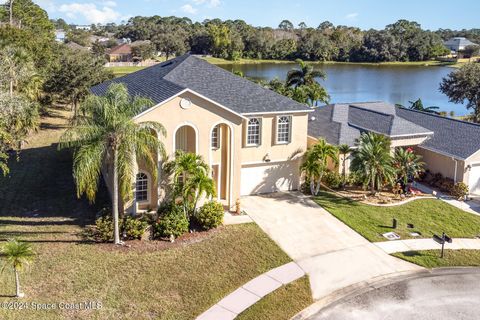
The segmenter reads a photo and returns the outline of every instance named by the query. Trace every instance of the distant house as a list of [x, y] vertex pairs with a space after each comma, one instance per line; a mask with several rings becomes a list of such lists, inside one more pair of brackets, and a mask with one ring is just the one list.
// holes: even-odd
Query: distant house
[[456, 52], [462, 51], [468, 46], [474, 45], [478, 44], [474, 43], [467, 39], [463, 37], [454, 37], [444, 42], [444, 45], [453, 52], [458, 53]]
[[58, 42], [63, 42], [61, 43], [65, 42], [66, 37], [66, 33], [63, 29], [59, 29], [55, 31], [55, 40]]
[[80, 30], [90, 31], [91, 30], [91, 26], [89, 25], [77, 25], [76, 24], [75, 29]]
[[110, 49], [107, 53], [107, 58], [109, 62], [131, 62], [132, 60], [132, 49], [130, 45], [128, 44], [121, 44], [117, 46]]
[[89, 51], [90, 49], [74, 42], [71, 41], [67, 43], [66, 46], [73, 50], [78, 51]]

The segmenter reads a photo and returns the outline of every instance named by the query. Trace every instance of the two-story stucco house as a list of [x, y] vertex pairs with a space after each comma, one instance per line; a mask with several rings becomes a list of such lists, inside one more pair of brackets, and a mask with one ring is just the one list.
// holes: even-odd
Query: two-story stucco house
[[[160, 137], [170, 158], [174, 156], [176, 150], [198, 153], [210, 165], [219, 200], [229, 207], [233, 207], [240, 196], [258, 193], [297, 189], [300, 180], [299, 165], [300, 157], [307, 147], [308, 113], [312, 111], [308, 106], [303, 105], [194, 56], [187, 54], [165, 62], [98, 85], [92, 88], [93, 94], [102, 95], [112, 81], [125, 84], [130, 94], [147, 97], [153, 100], [155, 105], [137, 115], [135, 121], [158, 121], [166, 128], [167, 137]], [[162, 200], [162, 173], [160, 169], [158, 182], [154, 182], [142, 164], [138, 162], [138, 171], [136, 175], [136, 205], [138, 209], [155, 208]], [[162, 159], [158, 161], [161, 169]]]

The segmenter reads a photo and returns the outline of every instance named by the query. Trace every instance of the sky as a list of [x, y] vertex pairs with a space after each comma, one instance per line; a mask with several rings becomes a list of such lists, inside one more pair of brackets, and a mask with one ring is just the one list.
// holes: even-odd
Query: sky
[[62, 18], [69, 23], [80, 24], [103, 23], [112, 22], [119, 23], [137, 15], [146, 16], [158, 15], [163, 16], [176, 16], [187, 17], [195, 21], [201, 21], [214, 18], [227, 19], [241, 19], [255, 26], [265, 26], [276, 27], [282, 19], [288, 19], [296, 25], [301, 22], [305, 22], [307, 26], [316, 27], [323, 21], [327, 20], [337, 25], [355, 26], [364, 29], [383, 29], [386, 25], [401, 19], [413, 20], [419, 22], [424, 29], [436, 29], [440, 28], [459, 29], [467, 29], [480, 27], [478, 16], [480, 9], [480, 0], [463, 0], [460, 7], [458, 1], [444, 0], [293, 0], [89, 0], [85, 1], [73, 0], [32, 0], [48, 11], [50, 18]]

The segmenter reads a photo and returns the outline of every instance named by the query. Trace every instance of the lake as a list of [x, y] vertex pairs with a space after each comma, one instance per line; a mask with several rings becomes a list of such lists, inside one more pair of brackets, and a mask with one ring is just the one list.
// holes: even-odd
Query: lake
[[[397, 66], [337, 64], [321, 64], [314, 67], [324, 70], [327, 76], [327, 80], [318, 80], [327, 90], [331, 98], [330, 103], [351, 102], [384, 101], [392, 103], [397, 103], [408, 106], [408, 102], [421, 98], [425, 106], [437, 106], [443, 111], [454, 111], [456, 115], [464, 115], [468, 113], [464, 105], [450, 103], [447, 97], [438, 90], [441, 79], [456, 69], [440, 66]], [[268, 80], [275, 78], [285, 80], [287, 72], [297, 66], [294, 64], [260, 63], [262, 64], [235, 64], [221, 65], [224, 69], [242, 71], [246, 77]]]

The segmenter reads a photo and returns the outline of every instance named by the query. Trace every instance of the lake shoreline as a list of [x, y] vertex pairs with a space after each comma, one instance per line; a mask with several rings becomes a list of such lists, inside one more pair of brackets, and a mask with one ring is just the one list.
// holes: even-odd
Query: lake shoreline
[[[381, 66], [419, 66], [423, 67], [432, 66], [455, 66], [457, 63], [449, 62], [445, 62], [433, 60], [426, 61], [421, 61], [399, 62], [353, 62], [331, 61], [305, 61], [310, 64], [323, 65], [333, 65], [338, 64], [338, 65]], [[255, 64], [263, 64], [267, 63], [272, 64], [293, 64], [296, 62], [294, 60], [256, 59], [252, 59], [242, 58], [236, 61], [232, 61], [220, 58], [208, 57], [199, 56], [203, 59], [213, 64], [218, 65], [232, 65]]]

